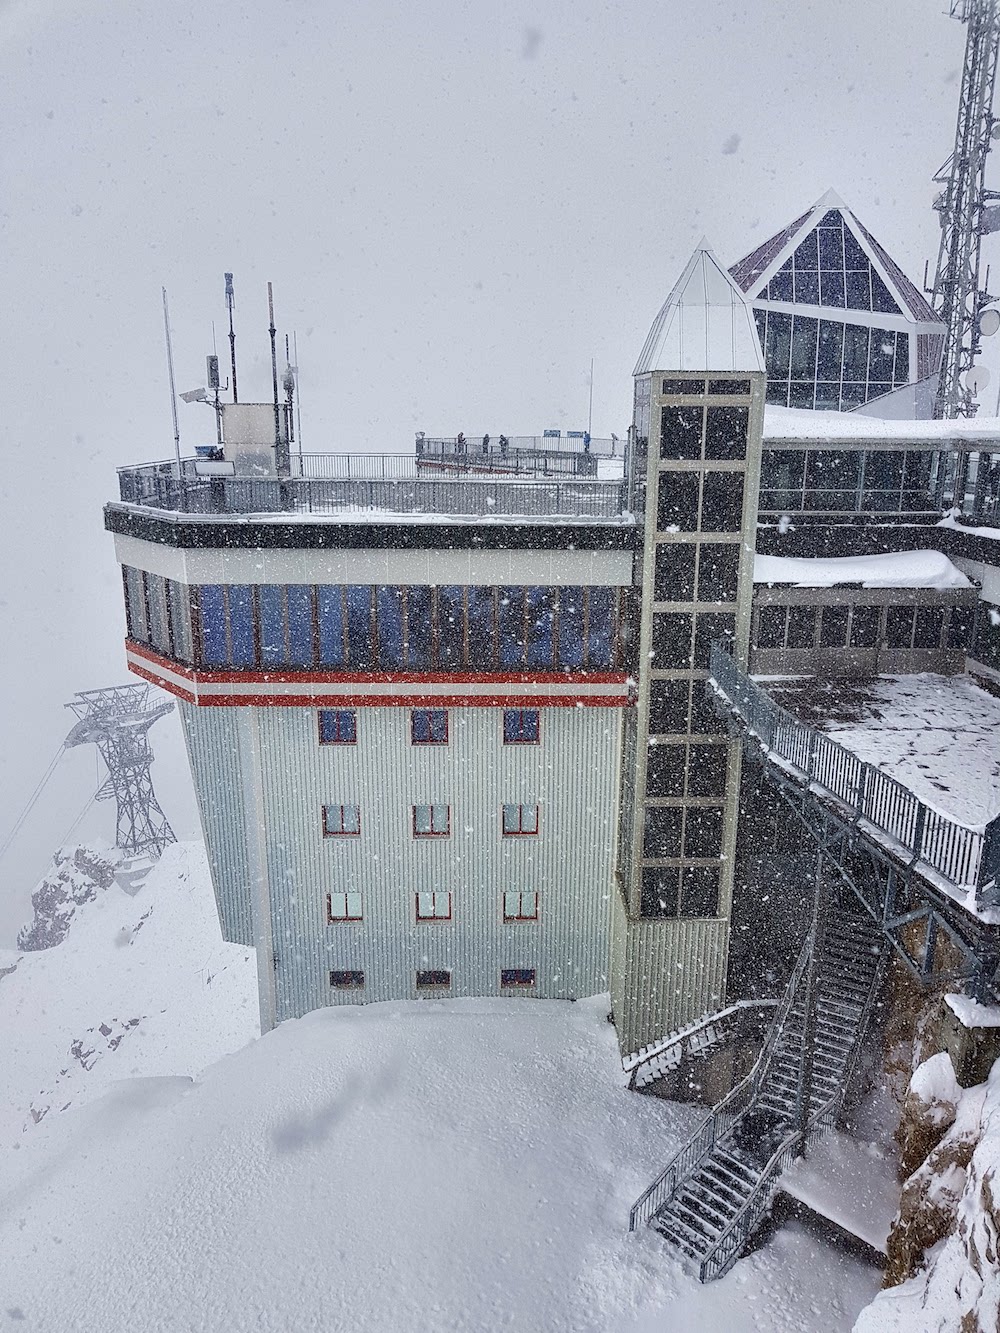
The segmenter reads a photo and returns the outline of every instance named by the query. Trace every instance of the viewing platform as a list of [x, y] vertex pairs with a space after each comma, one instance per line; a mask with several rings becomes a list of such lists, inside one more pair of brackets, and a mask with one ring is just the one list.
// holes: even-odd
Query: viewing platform
[[[307, 519], [323, 517], [360, 522], [399, 520], [445, 522], [452, 518], [492, 521], [536, 521], [632, 523], [622, 459], [607, 456], [617, 476], [601, 476], [596, 469], [604, 455], [587, 455], [596, 466], [586, 475], [576, 468], [582, 452], [553, 450], [474, 456], [428, 449], [424, 454], [292, 454], [286, 475], [240, 469], [238, 462], [215, 456], [147, 463], [118, 469], [120, 501], [126, 505], [205, 519], [236, 515]], [[426, 441], [429, 446], [455, 442]]]

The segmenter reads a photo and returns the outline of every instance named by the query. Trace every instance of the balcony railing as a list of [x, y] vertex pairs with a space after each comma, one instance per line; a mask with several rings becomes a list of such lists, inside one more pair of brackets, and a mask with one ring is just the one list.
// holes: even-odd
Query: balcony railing
[[368, 513], [536, 520], [557, 517], [572, 520], [627, 521], [625, 481], [575, 477], [572, 473], [546, 477], [533, 472], [524, 476], [488, 475], [470, 467], [467, 472], [451, 467], [428, 475], [414, 455], [313, 454], [293, 457], [290, 477], [220, 474], [222, 466], [192, 459], [163, 462], [118, 469], [121, 502], [172, 512], [208, 516], [266, 514], [301, 516], [343, 515]]
[[802, 776], [819, 793], [833, 798], [862, 827], [866, 826], [884, 844], [917, 870], [930, 870], [963, 893], [974, 889], [976, 908], [994, 906], [999, 895], [997, 881], [1000, 870], [1000, 815], [992, 820], [983, 831], [966, 827], [922, 803], [906, 786], [779, 707], [761, 686], [740, 669], [730, 654], [719, 644], [713, 642], [710, 659], [710, 679], [731, 709], [758, 739], [769, 759]]

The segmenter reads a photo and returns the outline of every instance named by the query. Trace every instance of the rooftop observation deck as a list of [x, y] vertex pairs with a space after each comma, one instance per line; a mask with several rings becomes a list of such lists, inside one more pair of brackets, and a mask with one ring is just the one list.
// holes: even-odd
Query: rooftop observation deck
[[623, 442], [615, 440], [573, 440], [515, 436], [504, 444], [420, 439], [413, 454], [292, 454], [287, 477], [261, 467], [256, 473], [231, 460], [198, 457], [163, 461], [118, 469], [121, 503], [202, 519], [236, 515], [369, 522], [376, 519], [535, 521], [630, 523]]

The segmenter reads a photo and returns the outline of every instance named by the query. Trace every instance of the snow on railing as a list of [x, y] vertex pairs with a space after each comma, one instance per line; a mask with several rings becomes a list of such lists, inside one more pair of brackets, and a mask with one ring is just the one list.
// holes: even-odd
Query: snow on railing
[[700, 1019], [656, 1042], [648, 1045], [622, 1059], [623, 1069], [631, 1073], [630, 1088], [639, 1089], [677, 1068], [684, 1058], [706, 1058], [716, 1047], [733, 1040], [752, 1025], [747, 1021], [758, 1011], [777, 1008], [778, 1000], [741, 1000], [723, 1010], [704, 1015]]
[[924, 804], [903, 784], [787, 712], [739, 667], [729, 652], [719, 643], [712, 644], [710, 658], [710, 682], [760, 742], [768, 757], [780, 761], [806, 778], [813, 786], [845, 806], [857, 825], [865, 824], [888, 838], [890, 846], [914, 868], [927, 867], [959, 889], [974, 889], [977, 908], [992, 906], [997, 895], [997, 877], [1000, 870], [1000, 817], [993, 819], [983, 832], [966, 827]]

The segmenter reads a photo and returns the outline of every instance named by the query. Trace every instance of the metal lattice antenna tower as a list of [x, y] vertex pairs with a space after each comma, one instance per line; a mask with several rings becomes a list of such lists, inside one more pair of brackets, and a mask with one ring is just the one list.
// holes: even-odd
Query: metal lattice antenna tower
[[158, 857], [175, 836], [153, 792], [150, 769], [153, 758], [148, 733], [154, 722], [174, 708], [172, 702], [157, 702], [150, 685], [131, 684], [77, 693], [67, 705], [79, 719], [64, 742], [67, 748], [86, 743], [96, 743], [109, 775], [97, 793], [97, 799], [115, 799], [117, 804], [116, 845], [130, 856], [149, 854]]
[[991, 297], [980, 287], [980, 255], [985, 203], [1000, 198], [1000, 194], [985, 189], [985, 169], [996, 123], [992, 111], [1000, 35], [997, 0], [951, 0], [950, 13], [968, 26], [954, 149], [933, 180], [944, 187], [934, 206], [940, 212], [941, 240], [930, 302], [947, 328], [935, 413], [937, 418], [975, 415], [977, 404], [966, 377], [980, 351], [979, 314]]

